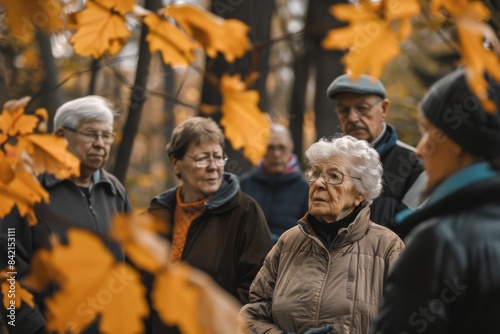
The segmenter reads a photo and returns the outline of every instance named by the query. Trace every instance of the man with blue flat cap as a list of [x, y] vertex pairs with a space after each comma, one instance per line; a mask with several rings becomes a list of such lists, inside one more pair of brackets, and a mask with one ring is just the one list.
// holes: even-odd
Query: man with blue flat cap
[[[396, 129], [385, 121], [389, 108], [390, 103], [386, 96], [386, 90], [382, 83], [376, 78], [366, 75], [355, 78], [349, 74], [338, 76], [327, 89], [327, 95], [336, 101], [336, 106], [339, 120], [343, 133], [368, 142], [378, 151], [384, 169], [383, 182], [383, 191], [380, 197], [374, 201], [371, 207], [371, 220], [376, 223], [391, 228], [397, 232], [395, 216], [407, 209], [414, 210], [419, 206], [426, 178], [421, 161], [415, 156], [415, 148], [398, 140]], [[402, 239], [406, 235], [400, 235]]]

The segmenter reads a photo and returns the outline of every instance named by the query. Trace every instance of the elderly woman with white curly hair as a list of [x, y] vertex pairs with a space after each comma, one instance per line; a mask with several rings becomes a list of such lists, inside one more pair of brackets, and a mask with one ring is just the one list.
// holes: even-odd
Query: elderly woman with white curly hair
[[390, 230], [370, 221], [370, 204], [381, 192], [382, 167], [377, 152], [365, 141], [349, 136], [322, 140], [311, 145], [305, 153], [308, 165], [304, 178], [309, 182], [309, 212], [299, 221], [297, 226], [285, 232], [267, 256], [261, 270], [250, 287], [250, 303], [244, 306], [240, 314], [246, 322], [248, 333], [282, 334], [287, 333], [368, 333], [370, 324], [375, 315], [388, 273], [404, 246], [400, 238]]

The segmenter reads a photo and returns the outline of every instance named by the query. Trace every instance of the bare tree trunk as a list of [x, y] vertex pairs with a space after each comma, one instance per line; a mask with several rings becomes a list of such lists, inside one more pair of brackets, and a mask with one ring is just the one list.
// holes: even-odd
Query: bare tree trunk
[[94, 95], [96, 90], [96, 86], [99, 68], [100, 63], [100, 59], [96, 59], [92, 59], [91, 64], [91, 77], [89, 85], [88, 95]]
[[[143, 105], [146, 98], [146, 90], [148, 75], [148, 69], [151, 58], [146, 37], [148, 30], [147, 26], [143, 23], [142, 27], [139, 50], [139, 57], [137, 66], [135, 82], [132, 90], [129, 108], [126, 123], [123, 132], [123, 137], [117, 154], [116, 163], [114, 167], [114, 175], [123, 183], [125, 179], [128, 167], [134, 139], [137, 133]], [[145, 8], [152, 11], [156, 11], [162, 7], [162, 0], [145, 0]]]
[[343, 55], [343, 52], [337, 52], [327, 51], [321, 48], [316, 44], [312, 52], [312, 60], [316, 67], [316, 76], [315, 80], [316, 86], [314, 103], [315, 117], [315, 123], [317, 138], [320, 138], [326, 136], [330, 136], [338, 132], [342, 132], [337, 114], [334, 101], [326, 95], [326, 91], [330, 83], [338, 76], [344, 74], [344, 67], [340, 64], [340, 60]]
[[[164, 135], [168, 143], [168, 141], [172, 134], [175, 124], [174, 115], [175, 103], [170, 100], [164, 100], [165, 106], [165, 110], [167, 114], [167, 120], [164, 129]], [[166, 64], [162, 62], [165, 73], [165, 93], [169, 96], [175, 96], [176, 92], [176, 78], [175, 73], [170, 65]], [[174, 174], [172, 166], [169, 162], [167, 162], [168, 174], [166, 188], [169, 189], [175, 186], [178, 181], [176, 176]], [[168, 155], [165, 160], [168, 161]], [[165, 157], [167, 154], [165, 149], [165, 151]]]
[[[251, 41], [255, 46], [259, 42], [264, 42], [270, 40], [271, 19], [274, 8], [274, 1], [268, 0], [213, 0], [211, 10], [216, 15], [226, 18], [233, 18], [241, 20], [250, 27], [249, 36]], [[261, 110], [267, 111], [268, 105], [268, 99], [266, 91], [266, 84], [268, 69], [268, 65], [269, 47], [260, 49], [256, 54], [250, 52], [230, 65], [220, 56], [214, 60], [207, 58], [207, 71], [219, 78], [224, 73], [240, 73], [243, 79], [252, 71], [259, 71], [259, 77], [250, 88], [257, 90], [260, 95], [260, 99], [259, 106]], [[236, 174], [240, 174], [252, 167], [251, 163], [239, 152], [233, 150], [228, 142], [226, 142], [226, 151], [231, 159], [225, 170]], [[213, 84], [205, 80], [203, 85], [201, 102], [206, 104], [217, 105], [221, 105], [221, 95], [217, 88], [213, 87]], [[213, 117], [218, 122], [220, 116]]]
[[63, 91], [60, 87], [56, 87], [59, 83], [58, 70], [53, 57], [50, 36], [40, 32], [36, 32], [36, 39], [39, 47], [40, 57], [45, 74], [43, 81], [41, 83], [42, 90], [39, 95], [39, 97], [34, 104], [30, 104], [30, 108], [42, 107], [47, 109], [49, 116], [48, 128], [47, 131], [52, 132], [52, 121], [56, 110], [65, 100]]
[[13, 65], [16, 54], [15, 50], [9, 45], [5, 43], [1, 43], [0, 46], [0, 106], [3, 106], [4, 103], [9, 100], [13, 97], [12, 90], [13, 82], [16, 75], [16, 69]]
[[315, 82], [316, 84], [314, 104], [316, 133], [318, 138], [325, 136], [330, 136], [339, 130], [339, 124], [337, 115], [333, 101], [326, 96], [326, 89], [333, 80], [344, 72], [344, 67], [341, 63], [341, 58], [344, 52], [326, 50], [321, 47], [321, 43], [329, 29], [337, 28], [346, 24], [337, 20], [330, 13], [329, 8], [334, 5], [348, 2], [345, 0], [330, 0], [326, 1], [310, 1], [306, 26], [312, 26], [325, 27], [322, 29], [313, 29], [315, 33], [308, 35], [311, 57], [312, 64], [315, 68], [316, 78]]
[[290, 130], [292, 134], [292, 138], [294, 143], [294, 153], [297, 155], [298, 161], [302, 162], [303, 148], [303, 135], [304, 113], [306, 104], [305, 100], [307, 83], [308, 79], [310, 63], [309, 58], [309, 53], [305, 52], [296, 55], [294, 62], [294, 81], [291, 96], [291, 101], [289, 113], [290, 118]]

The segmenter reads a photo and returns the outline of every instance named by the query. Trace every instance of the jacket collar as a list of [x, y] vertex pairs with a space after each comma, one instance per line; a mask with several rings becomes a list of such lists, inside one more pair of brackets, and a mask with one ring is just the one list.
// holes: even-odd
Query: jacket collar
[[430, 196], [426, 204], [426, 206], [431, 204], [452, 193], [471, 184], [493, 177], [499, 174], [491, 168], [488, 162], [479, 162], [466, 167], [452, 175], [436, 188]]
[[[353, 243], [359, 240], [364, 236], [370, 225], [370, 210], [369, 206], [365, 206], [358, 214], [354, 220], [347, 228], [343, 228], [339, 230], [338, 234], [332, 245], [333, 248], [343, 247], [342, 246]], [[304, 217], [299, 220], [299, 225], [303, 232], [308, 235], [312, 237], [313, 232], [307, 221], [309, 214], [308, 212]]]
[[[224, 172], [222, 182], [220, 187], [213, 197], [208, 200], [205, 204], [206, 208], [210, 210], [214, 210], [221, 207], [235, 197], [239, 189], [239, 181], [236, 175], [229, 173]], [[176, 195], [177, 189], [181, 186], [179, 185], [175, 187], [164, 192], [157, 196], [152, 200], [165, 207], [170, 211], [173, 211], [176, 201]]]
[[239, 180], [237, 176], [233, 174], [229, 173], [224, 173], [223, 176], [221, 185], [219, 189], [214, 196], [205, 203], [206, 208], [212, 210], [220, 207], [230, 201], [237, 193], [239, 189]]
[[396, 225], [395, 231], [401, 235], [406, 235], [415, 227], [422, 222], [434, 217], [448, 215], [456, 215], [462, 212], [490, 203], [500, 203], [500, 173], [496, 172], [494, 176], [470, 183], [470, 182], [455, 190], [448, 192], [442, 196], [438, 196], [432, 201], [428, 200], [424, 206], [413, 213]]
[[386, 153], [392, 149], [396, 145], [398, 138], [397, 133], [392, 125], [384, 123], [384, 129], [382, 133], [373, 143], [374, 148], [378, 152], [381, 157]]
[[[109, 173], [103, 169], [99, 169], [95, 171], [92, 177], [94, 186], [98, 184], [106, 185], [111, 191], [113, 195], [117, 195], [117, 190], [115, 184], [111, 182]], [[58, 179], [53, 175], [48, 173], [44, 173], [39, 176], [40, 183], [45, 187], [43, 188], [49, 189], [55, 187], [63, 182], [73, 182], [69, 179]]]

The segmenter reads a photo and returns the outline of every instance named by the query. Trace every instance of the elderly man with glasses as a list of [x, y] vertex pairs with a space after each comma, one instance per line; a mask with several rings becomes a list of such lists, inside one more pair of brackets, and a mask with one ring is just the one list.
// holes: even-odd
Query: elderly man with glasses
[[[391, 125], [385, 122], [390, 103], [383, 85], [378, 79], [363, 74], [355, 80], [349, 73], [336, 78], [327, 89], [327, 95], [336, 101], [336, 107], [338, 118], [344, 134], [360, 139], [365, 140], [372, 145], [379, 154], [384, 169], [383, 180], [383, 190], [381, 196], [372, 203], [371, 210], [371, 220], [377, 223], [389, 227], [398, 233], [397, 222], [408, 212], [417, 208], [422, 200], [421, 195], [425, 186], [426, 175], [421, 162], [416, 156], [414, 148], [398, 140], [396, 129]], [[404, 238], [406, 234], [400, 232], [400, 236]]]
[[[20, 279], [29, 272], [31, 260], [35, 251], [49, 246], [50, 235], [55, 235], [64, 241], [68, 230], [72, 228], [84, 229], [98, 236], [105, 238], [109, 231], [112, 216], [130, 211], [129, 201], [123, 185], [112, 175], [107, 172], [103, 167], [108, 158], [111, 145], [115, 136], [113, 132], [114, 115], [110, 102], [99, 96], [87, 96], [67, 102], [57, 109], [54, 120], [55, 135], [66, 138], [68, 145], [68, 150], [80, 160], [80, 175], [65, 179], [58, 179], [47, 173], [39, 175], [40, 183], [50, 195], [50, 202], [34, 206], [38, 223], [31, 228], [27, 221], [15, 210], [0, 222], [2, 251], [5, 246], [8, 228], [16, 228], [16, 268]], [[52, 285], [42, 293], [35, 295], [36, 307], [32, 308], [25, 303], [16, 313], [16, 327], [9, 326], [9, 332], [26, 334], [35, 333], [45, 333], [44, 300], [56, 291], [57, 287]], [[124, 261], [124, 255], [116, 245], [108, 243], [108, 247], [119, 261]], [[97, 323], [93, 323], [84, 333], [97, 333]], [[0, 262], [4, 268], [7, 255]]]
[[260, 163], [249, 172], [241, 176], [240, 181], [241, 189], [257, 201], [263, 211], [272, 234], [273, 242], [277, 242], [282, 233], [288, 229], [295, 226], [298, 220], [304, 216], [308, 208], [308, 186], [300, 170], [300, 163], [293, 151], [293, 141], [289, 129], [279, 124], [271, 124], [271, 135], [267, 147], [266, 153]]

